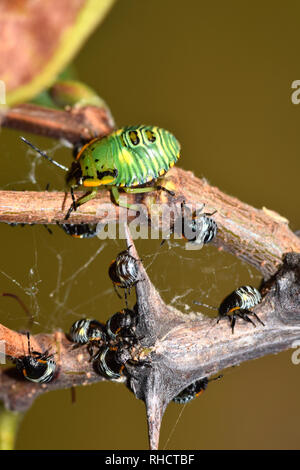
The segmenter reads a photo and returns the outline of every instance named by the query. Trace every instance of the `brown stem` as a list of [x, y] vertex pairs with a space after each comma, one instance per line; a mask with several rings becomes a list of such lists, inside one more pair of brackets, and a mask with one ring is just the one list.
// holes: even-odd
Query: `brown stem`
[[[263, 289], [264, 295], [263, 301], [254, 310], [266, 326], [257, 324], [256, 328], [243, 321], [238, 321], [233, 335], [226, 318], [216, 325], [216, 319], [210, 319], [199, 313], [185, 314], [165, 304], [149, 279], [142, 265], [140, 267], [140, 280], [136, 287], [139, 318], [137, 336], [143, 338], [140, 359], [145, 360], [144, 355], [148, 354], [147, 358], [149, 362], [146, 366], [141, 362], [139, 367], [127, 365], [127, 369], [130, 374], [130, 386], [137, 397], [146, 401], [150, 449], [158, 449], [159, 430], [166, 405], [184, 388], [200, 378], [211, 376], [223, 369], [237, 365], [244, 361], [279, 352], [291, 347], [292, 343], [300, 337], [300, 255], [291, 253], [286, 256], [282, 267]], [[127, 246], [134, 244], [127, 231]], [[130, 254], [137, 256], [134, 247]]]
[[[83, 346], [77, 349], [73, 349], [74, 343], [71, 343], [62, 332], [58, 331], [51, 335], [40, 334], [30, 337], [31, 349], [38, 352], [43, 352], [50, 349], [51, 353], [53, 353], [58, 367], [56, 376], [54, 380], [48, 384], [36, 384], [26, 380], [15, 368], [0, 369], [0, 398], [4, 403], [7, 409], [18, 411], [23, 411], [27, 410], [39, 395], [48, 391], [80, 385], [86, 385], [104, 380], [106, 380], [94, 371], [89, 355], [85, 346]], [[19, 358], [28, 354], [27, 335], [13, 331], [0, 325], [0, 340], [5, 342], [6, 352], [7, 358]]]
[[[185, 199], [187, 203], [206, 203], [205, 211], [210, 212], [216, 210], [214, 217], [218, 225], [218, 237], [214, 243], [221, 249], [226, 250], [260, 270], [265, 278], [275, 273], [282, 261], [284, 254], [288, 252], [300, 252], [300, 239], [290, 231], [287, 219], [266, 208], [256, 209], [222, 192], [218, 189], [208, 184], [206, 180], [197, 178], [192, 172], [185, 171], [177, 167], [168, 172], [167, 177], [176, 193], [176, 202]], [[29, 104], [23, 104], [10, 109], [1, 117], [1, 125], [56, 138], [65, 138], [74, 143], [109, 134], [114, 129], [114, 122], [108, 109], [100, 108], [93, 106], [75, 107], [62, 111]], [[51, 223], [62, 222], [71, 203], [71, 197], [67, 198], [63, 208], [64, 193], [49, 193], [0, 191], [0, 221], [11, 223]], [[110, 201], [109, 192], [99, 191], [99, 196], [95, 199], [77, 209], [70, 219], [71, 223], [95, 223], [102, 219], [96, 216], [99, 205]], [[151, 219], [154, 214], [151, 206], [154, 201], [172, 203], [162, 192], [153, 197], [154, 193], [147, 195], [128, 195], [129, 202], [144, 202]], [[119, 209], [115, 208], [115, 216], [112, 220], [119, 217]]]
[[167, 403], [164, 403], [164, 398], [162, 393], [161, 384], [162, 384], [160, 375], [158, 371], [156, 371], [156, 374], [150, 374], [149, 379], [147, 385], [147, 392], [145, 398], [146, 409], [148, 428], [149, 446], [150, 450], [157, 450], [159, 445], [159, 440], [161, 423], [162, 419]]
[[[278, 214], [265, 208], [261, 209], [256, 209], [222, 192], [217, 188], [209, 185], [205, 180], [197, 178], [190, 172], [177, 168], [173, 168], [168, 172], [166, 180], [174, 189], [177, 196], [173, 199], [158, 191], [144, 195], [127, 195], [130, 203], [144, 203], [148, 214], [151, 219], [153, 212], [152, 206], [153, 202], [171, 204], [185, 199], [188, 204], [205, 203], [205, 211], [210, 212], [216, 210], [214, 217], [218, 225], [218, 236], [213, 243], [220, 249], [226, 250], [260, 270], [265, 278], [275, 273], [282, 261], [284, 254], [288, 252], [300, 252], [300, 238], [289, 229], [287, 220]], [[65, 201], [65, 194], [56, 192], [0, 191], [0, 221], [10, 223], [50, 223], [63, 222], [68, 208], [72, 204], [70, 195]], [[110, 202], [110, 195], [108, 191], [101, 190], [95, 199], [79, 207], [69, 220], [70, 223], [96, 223], [103, 219], [96, 214], [101, 204]], [[120, 208], [114, 204], [112, 215], [106, 219], [111, 222], [119, 219]], [[130, 221], [135, 214], [131, 211]], [[122, 210], [122, 214], [126, 214], [127, 210]]]
[[110, 133], [114, 129], [114, 124], [109, 112], [105, 109], [94, 106], [89, 106], [77, 108], [75, 107], [63, 111], [56, 109], [47, 108], [31, 104], [21, 104], [10, 109], [4, 114], [0, 115], [0, 122], [1, 126], [16, 129], [58, 139], [64, 138], [71, 142], [75, 143], [84, 140], [89, 140], [95, 137], [102, 137]]
[[[158, 448], [160, 425], [166, 407], [170, 400], [194, 381], [245, 361], [290, 348], [293, 341], [300, 338], [300, 249], [300, 239], [288, 229], [288, 221], [279, 215], [267, 209], [255, 209], [224, 193], [180, 168], [173, 168], [166, 177], [173, 186], [177, 197], [172, 200], [159, 192], [143, 195], [130, 196], [130, 202], [144, 202], [151, 220], [154, 216], [153, 202], [179, 202], [185, 199], [187, 203], [206, 203], [206, 212], [217, 211], [214, 217], [218, 225], [218, 234], [215, 244], [258, 268], [268, 282], [263, 289], [263, 301], [254, 309], [266, 326], [257, 324], [256, 328], [246, 322], [238, 321], [233, 335], [225, 318], [218, 324], [200, 313], [184, 314], [165, 304], [140, 263], [140, 280], [136, 286], [138, 322], [136, 334], [139, 339], [138, 344], [131, 350], [131, 360], [126, 363], [127, 386], [146, 404], [150, 446], [152, 450]], [[48, 390], [95, 382], [103, 379], [93, 370], [85, 347], [74, 351], [64, 334], [58, 331], [53, 335], [38, 335], [32, 338], [33, 349], [43, 352], [51, 346], [59, 364], [58, 376], [47, 385], [33, 384], [17, 376], [9, 370], [0, 370], [0, 396], [7, 408], [21, 410], [28, 408], [36, 396]], [[0, 196], [0, 220], [9, 223], [48, 223], [63, 222], [66, 211], [62, 206], [64, 194], [59, 193], [14, 192], [1, 191]], [[87, 139], [92, 137], [72, 115], [65, 112], [60, 123], [58, 115], [48, 123], [49, 112], [45, 119], [34, 117], [29, 108], [24, 109], [32, 118], [23, 118], [22, 108], [13, 110], [4, 118], [4, 125], [17, 127], [22, 122], [22, 129], [77, 141], [79, 135]], [[97, 214], [98, 204], [109, 201], [109, 193], [100, 191], [98, 198], [82, 206], [69, 218], [72, 223], [95, 223], [100, 220]], [[6, 341], [7, 353], [14, 357], [21, 357], [26, 349], [24, 336], [1, 326], [0, 339]], [[130, 235], [127, 230], [127, 243], [135, 257], [139, 258]], [[111, 220], [115, 220], [121, 211], [117, 208]], [[66, 207], [72, 203], [68, 197]], [[94, 123], [91, 127], [95, 129], [99, 125]], [[60, 124], [55, 127], [56, 118]]]
[[[184, 314], [170, 306], [166, 305], [151, 282], [141, 263], [139, 263], [139, 281], [136, 286], [138, 322], [136, 335], [140, 342], [131, 351], [131, 360], [126, 363], [126, 372], [127, 384], [137, 397], [145, 401], [148, 421], [150, 446], [153, 450], [158, 447], [158, 443], [161, 420], [167, 405], [179, 392], [194, 381], [211, 375], [245, 361], [290, 348], [292, 343], [300, 338], [300, 255], [292, 253], [286, 256], [282, 266], [264, 288], [264, 300], [254, 309], [266, 326], [257, 324], [256, 328], [243, 321], [237, 321], [234, 336], [225, 318], [216, 326], [216, 321], [208, 318], [200, 313]], [[89, 356], [85, 347], [75, 350], [63, 333], [58, 331], [53, 335], [38, 335], [32, 338], [32, 345], [34, 349], [41, 352], [50, 348], [54, 352], [59, 367], [57, 377], [47, 385], [29, 383], [10, 369], [0, 371], [0, 397], [8, 408], [22, 411], [29, 407], [38, 395], [50, 390], [97, 382], [104, 379], [97, 375], [89, 361]], [[0, 326], [0, 339], [6, 342], [7, 354], [14, 357], [20, 357], [26, 353], [26, 341], [24, 336]], [[138, 258], [133, 242], [127, 230], [127, 244], [131, 247], [131, 254]]]

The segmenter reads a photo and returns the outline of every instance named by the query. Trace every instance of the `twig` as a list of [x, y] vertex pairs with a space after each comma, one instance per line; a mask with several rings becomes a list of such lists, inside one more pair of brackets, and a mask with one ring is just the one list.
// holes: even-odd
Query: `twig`
[[[289, 229], [287, 220], [278, 214], [265, 208], [261, 209], [256, 209], [222, 192], [217, 188], [210, 185], [204, 180], [199, 179], [190, 172], [177, 168], [172, 168], [167, 175], [167, 179], [174, 189], [176, 194], [176, 198], [167, 198], [165, 194], [157, 192], [146, 195], [128, 195], [128, 202], [133, 203], [144, 203], [147, 212], [151, 220], [154, 202], [172, 204], [185, 199], [187, 203], [193, 204], [205, 202], [205, 211], [217, 211], [214, 217], [218, 225], [218, 235], [214, 243], [218, 248], [226, 250], [260, 270], [265, 278], [275, 273], [282, 261], [284, 254], [288, 252], [300, 252], [300, 239]], [[72, 201], [69, 195], [65, 201], [65, 194], [57, 192], [0, 191], [0, 221], [10, 223], [32, 223], [49, 224], [64, 221], [66, 212]], [[97, 198], [79, 207], [69, 220], [70, 223], [96, 223], [102, 220], [97, 214], [100, 205], [110, 203], [110, 195], [108, 191], [100, 190]], [[120, 212], [120, 207], [113, 205], [113, 215], [105, 219], [110, 222], [118, 220]], [[130, 220], [136, 215], [131, 212]]]
[[[247, 205], [211, 186], [204, 180], [200, 180], [190, 173], [175, 167], [167, 175], [176, 193], [175, 203], [185, 199], [187, 203], [206, 203], [206, 211], [218, 210], [214, 216], [219, 229], [215, 244], [258, 268], [267, 281], [262, 291], [264, 298], [255, 310], [266, 326], [254, 326], [238, 321], [233, 335], [227, 321], [222, 321], [215, 327], [215, 321], [200, 314], [186, 315], [165, 304], [150, 280], [141, 263], [139, 263], [140, 279], [136, 286], [138, 321], [136, 334], [140, 341], [126, 366], [127, 386], [146, 404], [150, 445], [151, 449], [158, 449], [160, 425], [166, 406], [174, 396], [197, 379], [210, 376], [225, 368], [233, 366], [245, 361], [290, 348], [293, 341], [300, 338], [300, 239], [288, 229], [288, 221], [279, 215], [267, 209], [258, 210]], [[9, 409], [26, 410], [38, 395], [49, 390], [104, 380], [92, 369], [86, 349], [72, 350], [69, 342], [63, 333], [57, 332], [53, 335], [38, 335], [32, 338], [33, 349], [42, 352], [51, 346], [56, 354], [59, 365], [59, 375], [47, 385], [33, 384], [17, 377], [11, 370], [0, 371], [0, 397]], [[0, 220], [9, 223], [49, 223], [62, 222], [65, 215], [62, 205], [64, 195], [59, 193], [14, 192], [1, 191], [0, 196]], [[82, 206], [69, 218], [72, 223], [95, 223], [100, 220], [97, 214], [98, 204], [109, 201], [109, 193], [100, 191], [98, 198]], [[24, 354], [24, 337], [1, 326], [0, 337], [7, 343], [7, 354], [17, 357]], [[144, 202], [150, 219], [154, 215], [152, 203], [156, 201], [169, 204], [173, 202], [163, 194], [153, 193], [145, 196], [131, 196], [131, 202]], [[75, 119], [73, 133], [69, 130], [65, 132], [61, 123], [54, 132], [49, 124], [45, 135], [66, 136], [75, 142], [80, 134], [89, 138], [81, 126], [77, 129]], [[130, 235], [127, 230], [127, 246], [132, 245], [131, 254], [139, 259]], [[40, 132], [34, 117], [28, 128], [32, 132]], [[111, 220], [115, 220], [119, 214], [118, 207]], [[12, 126], [14, 121], [6, 120], [6, 125]], [[65, 204], [71, 204], [70, 197]]]
[[[257, 325], [257, 328], [243, 322], [238, 322], [233, 336], [226, 320], [215, 326], [215, 320], [209, 319], [200, 314], [186, 315], [165, 304], [150, 280], [141, 263], [139, 263], [140, 279], [136, 286], [138, 321], [136, 336], [142, 338], [132, 357], [133, 361], [126, 364], [127, 378], [128, 385], [135, 395], [146, 402], [149, 431], [149, 441], [152, 449], [158, 448], [159, 430], [162, 417], [168, 402], [184, 388], [199, 378], [208, 377], [223, 369], [239, 364], [244, 361], [279, 352], [291, 347], [292, 342], [300, 338], [300, 255], [294, 253], [287, 255], [281, 268], [266, 287], [264, 300], [255, 310], [266, 326]], [[28, 408], [36, 397], [45, 391], [96, 382], [103, 379], [95, 373], [89, 361], [89, 355], [84, 347], [79, 350], [72, 350], [71, 345], [63, 333], [57, 332], [53, 335], [38, 335], [32, 338], [32, 347], [38, 351], [44, 351], [50, 347], [55, 352], [59, 365], [59, 373], [56, 379], [46, 385], [32, 384], [17, 376], [9, 370], [1, 371], [0, 380], [0, 396], [7, 408], [22, 411]], [[19, 358], [26, 353], [26, 341], [23, 335], [1, 327], [0, 332], [0, 340], [6, 341], [8, 354]], [[138, 258], [132, 239], [127, 232], [127, 244], [132, 246], [131, 254]]]
[[[130, 385], [137, 397], [146, 401], [150, 449], [157, 449], [161, 420], [167, 405], [174, 396], [197, 379], [210, 376], [225, 368], [234, 366], [248, 360], [275, 353], [290, 348], [294, 340], [300, 338], [300, 255], [294, 253], [287, 255], [281, 268], [265, 287], [263, 302], [254, 310], [265, 323], [265, 327], [258, 324], [256, 328], [244, 322], [238, 322], [234, 335], [232, 334], [227, 321], [222, 321], [216, 326], [216, 319], [210, 319], [200, 314], [184, 314], [165, 304], [148, 278], [143, 266], [140, 266], [140, 278], [145, 280], [138, 282], [136, 288], [139, 319], [137, 335], [145, 338], [141, 342], [145, 350], [150, 350], [151, 366], [126, 366], [131, 376]], [[134, 244], [128, 233], [127, 238], [128, 245]], [[137, 252], [131, 251], [132, 255], [137, 256]]]
[[10, 109], [4, 114], [0, 115], [0, 126], [18, 129], [58, 139], [64, 138], [71, 142], [75, 143], [84, 140], [89, 140], [97, 136], [101, 137], [110, 133], [115, 125], [109, 113], [106, 109], [93, 106], [89, 106], [77, 108], [75, 107], [63, 111], [55, 109], [47, 108], [31, 104], [21, 104]]
[[[30, 382], [25, 379], [17, 372], [15, 368], [4, 369], [0, 369], [0, 398], [4, 403], [7, 409], [18, 411], [24, 411], [28, 409], [36, 398], [41, 394], [55, 389], [68, 388], [79, 385], [86, 385], [104, 380], [106, 380], [95, 372], [90, 361], [90, 357], [85, 346], [77, 349], [73, 349], [73, 345], [62, 332], [58, 331], [51, 335], [39, 334], [30, 338], [32, 350], [39, 352], [43, 352], [49, 349], [54, 353], [56, 362], [58, 366], [56, 379], [48, 384], [37, 384]], [[17, 358], [28, 354], [27, 339], [26, 335], [11, 330], [0, 325], [0, 340], [5, 341], [7, 358]]]
[[[173, 185], [178, 201], [185, 199], [187, 203], [206, 203], [206, 211], [217, 211], [214, 217], [218, 224], [219, 233], [215, 243], [220, 249], [226, 250], [260, 270], [265, 278], [275, 273], [282, 261], [284, 254], [288, 252], [300, 252], [300, 239], [288, 229], [288, 220], [268, 208], [256, 209], [222, 192], [189, 172], [177, 167], [168, 172], [167, 177]], [[114, 122], [108, 109], [94, 106], [78, 107], [71, 107], [64, 111], [51, 109], [29, 104], [23, 104], [10, 109], [2, 116], [1, 125], [56, 138], [65, 138], [75, 143], [84, 140], [88, 140], [95, 136], [105, 136], [113, 130]], [[61, 193], [49, 193], [0, 191], [0, 221], [11, 223], [50, 223], [63, 222], [65, 215], [63, 204], [65, 195]], [[110, 202], [110, 194], [105, 191], [99, 191], [99, 197], [79, 207], [70, 219], [70, 223], [96, 223], [101, 219], [96, 215], [99, 204]], [[128, 195], [129, 202], [143, 202], [152, 218], [152, 205], [154, 201], [171, 203], [164, 194]], [[64, 207], [69, 207], [72, 199], [68, 196]], [[119, 218], [119, 208], [115, 209], [115, 218]]]

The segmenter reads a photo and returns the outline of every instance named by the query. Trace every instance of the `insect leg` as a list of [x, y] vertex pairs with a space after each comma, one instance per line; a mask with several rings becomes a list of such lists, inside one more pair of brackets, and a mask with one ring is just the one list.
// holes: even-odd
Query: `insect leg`
[[73, 187], [71, 187], [70, 191], [72, 199], [73, 206], [73, 210], [76, 211], [76, 202], [75, 198], [74, 191]]
[[66, 215], [65, 220], [68, 220], [71, 214], [74, 210], [74, 208], [73, 204], [72, 204], [69, 209]]
[[189, 207], [186, 206], [186, 203], [185, 198], [181, 203], [181, 215], [184, 220], [185, 216], [186, 218], [186, 213], [188, 213], [187, 215], [190, 216], [192, 215], [192, 213]]
[[203, 215], [203, 210], [205, 206], [205, 203], [203, 203], [201, 208], [198, 209], [192, 213], [192, 218], [194, 219], [198, 217], [200, 216], [198, 215]]
[[[73, 211], [76, 211], [77, 208], [83, 204], [95, 198], [97, 194], [97, 188], [96, 188], [91, 191], [87, 193], [76, 201], [75, 198], [73, 200], [74, 195], [74, 193], [72, 197], [73, 201], [72, 204], [69, 209], [65, 218], [66, 221], [70, 216]], [[71, 189], [71, 196], [72, 194], [72, 187]]]
[[121, 299], [122, 297], [119, 293], [118, 291], [115, 283], [113, 283], [113, 286], [116, 293], [119, 298]]
[[90, 341], [87, 346], [87, 350], [90, 356], [89, 362], [91, 362], [93, 359], [95, 355], [94, 353], [94, 349], [95, 345], [93, 341]]
[[234, 315], [232, 315], [232, 319], [231, 317], [230, 321], [232, 332], [233, 335], [234, 333], [234, 329], [236, 321], [236, 316]]
[[251, 312], [251, 313], [258, 321], [261, 325], [265, 326], [265, 324], [263, 323], [255, 312]]
[[[138, 211], [140, 210], [139, 206], [133, 204], [129, 204], [120, 200], [120, 194], [117, 187], [116, 186], [112, 186], [111, 190], [113, 198], [116, 204], [121, 207], [125, 207], [126, 208], [134, 211]], [[131, 189], [129, 188], [123, 188], [125, 192], [127, 192], [129, 193], [128, 189]]]
[[252, 314], [252, 312], [245, 310], [240, 310], [240, 313], [237, 313], [238, 316], [244, 320], [248, 322], [252, 323], [253, 326], [256, 327], [255, 323], [251, 320], [247, 314], [247, 313]]
[[175, 193], [174, 192], [169, 190], [165, 187], [160, 185], [157, 185], [153, 187], [156, 190], [161, 190], [166, 192], [173, 197], [175, 196]]
[[[183, 235], [184, 231], [184, 222], [187, 217], [192, 218], [192, 214], [191, 210], [187, 207], [186, 208], [186, 203], [184, 199], [181, 203], [181, 232]], [[169, 234], [168, 238], [163, 239], [160, 245], [160, 247], [168, 240], [171, 238], [169, 237], [175, 233], [175, 226], [177, 219], [178, 218], [176, 218], [173, 223], [173, 224], [170, 228]]]
[[172, 196], [175, 196], [175, 193], [160, 185], [155, 185], [151, 186], [142, 188], [125, 188], [127, 187], [122, 188], [124, 191], [131, 194], [152, 192], [157, 190], [161, 190], [165, 191]]
[[[127, 292], [127, 288], [124, 289], [125, 304], [127, 309], [128, 309], [128, 299]], [[130, 295], [130, 290], [129, 293]]]
[[217, 211], [216, 209], [215, 211], [214, 211], [210, 213], [204, 213], [204, 215], [208, 216], [208, 217], [213, 215], [218, 212]]

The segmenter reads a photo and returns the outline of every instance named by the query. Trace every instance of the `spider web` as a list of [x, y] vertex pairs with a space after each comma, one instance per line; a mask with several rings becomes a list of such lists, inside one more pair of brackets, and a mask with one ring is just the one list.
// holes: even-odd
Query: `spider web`
[[[16, 294], [25, 303], [34, 319], [30, 329], [33, 333], [42, 332], [51, 332], [59, 328], [67, 332], [74, 321], [82, 317], [94, 318], [105, 323], [109, 317], [124, 306], [124, 302], [115, 295], [108, 273], [109, 264], [125, 246], [125, 240], [111, 240], [103, 241], [96, 238], [87, 240], [77, 240], [65, 234], [59, 227], [51, 226], [52, 236], [41, 226], [10, 227], [2, 223], [2, 244], [7, 247], [7, 253], [0, 265], [1, 291]], [[187, 251], [183, 240], [176, 240], [172, 238], [160, 247], [161, 240], [137, 240], [136, 244], [139, 255], [153, 283], [157, 288], [166, 302], [184, 313], [197, 312], [214, 317], [216, 313], [193, 304], [194, 299], [217, 307], [225, 296], [241, 285], [259, 285], [260, 277], [256, 271], [229, 254], [208, 245], [199, 250]], [[1, 183], [1, 189], [25, 189], [44, 190], [49, 179], [49, 165], [26, 148], [23, 166], [24, 178], [17, 180]], [[27, 315], [14, 300], [3, 298], [1, 308], [2, 322], [9, 327], [21, 330], [29, 329]], [[171, 444], [175, 433], [180, 431], [180, 424], [176, 421], [179, 412], [181, 417], [185, 409], [178, 405], [172, 405], [172, 411], [168, 416], [170, 435], [165, 445]], [[56, 152], [64, 150], [65, 142], [50, 146], [40, 145], [49, 155], [61, 161]], [[60, 181], [55, 168], [51, 173], [51, 188], [59, 189], [56, 180]], [[130, 297], [130, 308], [136, 303], [134, 291]], [[197, 399], [187, 405], [196, 407]]]

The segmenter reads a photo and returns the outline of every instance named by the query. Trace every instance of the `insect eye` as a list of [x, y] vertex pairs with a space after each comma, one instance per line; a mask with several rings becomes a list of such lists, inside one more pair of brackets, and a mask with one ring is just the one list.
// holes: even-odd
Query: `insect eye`
[[138, 145], [140, 141], [139, 136], [138, 138], [138, 133], [135, 131], [130, 131], [129, 133], [129, 137], [132, 144], [134, 145]]
[[155, 142], [156, 138], [155, 133], [150, 130], [146, 130], [146, 136], [149, 142], [153, 142], [151, 143]]
[[124, 134], [123, 132], [120, 136], [120, 140], [123, 147], [126, 147], [126, 144], [124, 138]]

